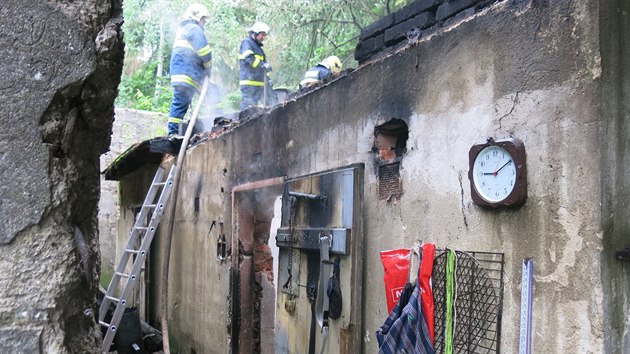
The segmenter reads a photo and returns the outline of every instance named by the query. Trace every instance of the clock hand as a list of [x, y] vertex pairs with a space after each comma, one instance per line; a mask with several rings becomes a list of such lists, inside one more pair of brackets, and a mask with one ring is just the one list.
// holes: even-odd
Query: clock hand
[[494, 172], [484, 172], [483, 175], [497, 175], [499, 171], [512, 162], [511, 158], [509, 161], [508, 161], [498, 169]]
[[495, 174], [497, 173], [506, 166], [512, 162], [511, 158], [510, 160], [509, 160], [495, 172]]

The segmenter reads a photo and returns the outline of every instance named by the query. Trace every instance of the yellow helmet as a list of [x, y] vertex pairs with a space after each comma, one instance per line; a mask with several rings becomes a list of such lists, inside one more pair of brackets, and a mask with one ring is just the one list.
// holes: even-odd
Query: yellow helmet
[[329, 56], [328, 58], [324, 59], [324, 60], [321, 64], [330, 70], [331, 70], [332, 73], [337, 74], [341, 72], [342, 68], [342, 64], [340, 60], [337, 56]]
[[207, 8], [203, 5], [198, 3], [194, 3], [190, 5], [189, 5], [185, 12], [184, 16], [186, 19], [190, 19], [194, 20], [198, 22], [204, 17], [209, 17], [209, 12]]

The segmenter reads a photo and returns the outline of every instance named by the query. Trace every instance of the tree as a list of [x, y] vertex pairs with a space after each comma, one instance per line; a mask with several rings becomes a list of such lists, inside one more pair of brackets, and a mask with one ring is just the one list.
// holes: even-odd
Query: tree
[[[199, 0], [210, 9], [211, 17], [205, 28], [213, 52], [213, 80], [229, 98], [229, 92], [238, 92], [238, 46], [246, 34], [246, 28], [259, 19], [270, 25], [271, 31], [264, 48], [273, 67], [272, 77], [276, 85], [295, 90], [305, 70], [331, 54], [338, 55], [346, 67], [357, 67], [353, 57], [361, 29], [385, 15], [407, 4], [412, 0], [216, 0]], [[163, 0], [125, 0], [124, 5], [125, 22], [124, 26], [126, 49], [125, 69], [117, 104], [128, 107], [166, 111], [170, 100], [170, 90], [163, 88], [168, 86], [168, 61], [177, 25], [185, 9], [191, 2], [178, 2]], [[153, 78], [149, 75], [153, 69]], [[142, 100], [137, 98], [151, 98]]]

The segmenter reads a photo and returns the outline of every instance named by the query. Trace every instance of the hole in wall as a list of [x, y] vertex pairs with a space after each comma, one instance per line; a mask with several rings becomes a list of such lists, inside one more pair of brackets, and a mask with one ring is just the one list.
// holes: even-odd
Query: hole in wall
[[403, 156], [407, 150], [406, 145], [409, 135], [408, 125], [401, 119], [395, 119], [395, 118], [375, 127], [374, 136], [374, 142], [372, 150], [376, 155], [375, 157], [377, 169], [376, 173], [378, 178], [377, 191], [379, 200], [391, 200], [392, 197], [399, 198], [402, 194], [402, 183], [400, 175]]
[[381, 162], [393, 162], [396, 158], [401, 159], [403, 155], [407, 150], [406, 145], [409, 135], [409, 130], [407, 124], [401, 119], [392, 119], [385, 123], [375, 127], [374, 136], [373, 152], [377, 153], [377, 159]]

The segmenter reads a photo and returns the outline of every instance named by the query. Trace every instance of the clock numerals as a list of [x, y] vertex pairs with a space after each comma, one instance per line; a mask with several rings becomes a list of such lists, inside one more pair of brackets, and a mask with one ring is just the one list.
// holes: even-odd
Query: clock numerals
[[508, 197], [513, 189], [515, 184], [515, 169], [511, 156], [506, 150], [499, 146], [490, 146], [483, 149], [478, 155], [474, 164], [473, 170], [474, 182], [481, 197], [491, 202], [498, 202]]
[[522, 204], [527, 197], [527, 188], [525, 158], [525, 150], [521, 141], [515, 137], [499, 141], [489, 138], [487, 143], [474, 145], [469, 152], [469, 163], [470, 169], [468, 174], [471, 184], [471, 192], [473, 201], [480, 206], [498, 207], [515, 206]]

